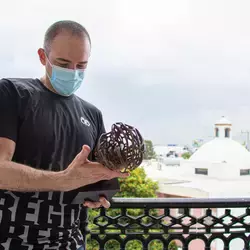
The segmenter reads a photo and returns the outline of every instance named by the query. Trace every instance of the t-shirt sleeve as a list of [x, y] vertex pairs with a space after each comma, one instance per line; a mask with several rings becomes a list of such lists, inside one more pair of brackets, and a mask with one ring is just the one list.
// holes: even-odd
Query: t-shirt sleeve
[[18, 124], [18, 112], [17, 97], [17, 93], [14, 86], [13, 87], [13, 83], [5, 79], [1, 79], [0, 82], [0, 137], [2, 137], [10, 139], [16, 142], [17, 138]]
[[98, 118], [98, 140], [100, 136], [104, 133], [106, 133], [106, 131], [103, 119], [102, 113], [99, 111]]
[[98, 141], [100, 137], [103, 133], [106, 133], [105, 125], [104, 124], [103, 117], [101, 111], [98, 110], [97, 117], [97, 137], [95, 142], [94, 149], [91, 153], [90, 158], [92, 161], [96, 161], [95, 153], [94, 153], [97, 146]]

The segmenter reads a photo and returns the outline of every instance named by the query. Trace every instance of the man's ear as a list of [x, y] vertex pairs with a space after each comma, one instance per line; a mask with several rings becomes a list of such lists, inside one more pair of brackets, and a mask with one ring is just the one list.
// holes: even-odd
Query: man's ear
[[42, 65], [46, 66], [46, 56], [45, 52], [43, 48], [39, 48], [38, 51], [39, 58], [41, 63], [42, 63]]

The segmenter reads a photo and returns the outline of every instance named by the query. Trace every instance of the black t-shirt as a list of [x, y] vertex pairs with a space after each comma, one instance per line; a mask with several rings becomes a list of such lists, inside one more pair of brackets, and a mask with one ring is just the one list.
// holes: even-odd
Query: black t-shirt
[[[8, 138], [14, 141], [16, 145], [13, 161], [39, 169], [58, 171], [65, 169], [80, 151], [83, 145], [87, 144], [93, 150], [100, 135], [105, 132], [101, 112], [91, 104], [74, 95], [67, 97], [60, 96], [50, 91], [37, 79], [1, 79], [0, 84], [0, 137]], [[43, 249], [77, 249], [83, 244], [84, 240], [79, 228], [81, 212], [81, 220], [87, 220], [87, 210], [80, 205], [72, 205], [71, 203], [78, 191], [62, 192], [12, 192], [5, 190], [0, 190], [0, 249], [20, 250]]]

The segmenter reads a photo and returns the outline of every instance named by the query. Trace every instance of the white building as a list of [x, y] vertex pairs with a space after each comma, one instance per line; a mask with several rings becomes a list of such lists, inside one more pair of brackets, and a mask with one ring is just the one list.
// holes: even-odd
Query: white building
[[181, 146], [176, 144], [171, 144], [167, 145], [154, 145], [154, 150], [156, 154], [157, 159], [162, 163], [165, 165], [169, 166], [173, 166], [180, 165], [183, 158], [180, 156], [184, 153], [188, 152], [189, 149], [185, 146]]
[[[232, 123], [224, 117], [222, 118], [214, 124], [214, 139], [203, 145], [193, 154], [189, 160], [183, 160], [180, 166], [176, 167], [170, 167], [162, 165], [159, 169], [159, 163], [153, 163], [145, 168], [147, 175], [151, 178], [159, 181], [160, 193], [163, 193], [173, 197], [200, 197], [227, 198], [231, 197], [236, 198], [250, 197], [250, 152], [242, 145], [232, 139]], [[234, 246], [231, 246], [233, 250], [243, 249], [242, 243], [238, 241], [234, 241]], [[238, 209], [232, 209], [236, 215], [243, 212]], [[219, 243], [215, 246], [217, 250], [223, 249]], [[217, 215], [221, 214], [222, 210], [217, 209]]]
[[157, 156], [166, 157], [170, 156], [168, 155], [173, 155], [177, 157], [184, 153], [188, 152], [189, 148], [188, 150], [187, 146], [183, 146], [176, 144], [170, 144], [166, 145], [154, 145], [154, 150]]

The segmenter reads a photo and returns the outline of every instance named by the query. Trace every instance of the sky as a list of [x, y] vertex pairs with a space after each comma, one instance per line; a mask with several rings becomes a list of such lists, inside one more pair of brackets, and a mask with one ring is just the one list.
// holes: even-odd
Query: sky
[[138, 128], [145, 139], [152, 140], [154, 144], [191, 144], [194, 139], [211, 139], [213, 135], [213, 125], [221, 116], [225, 116], [232, 121], [234, 138], [238, 140], [245, 140], [245, 135], [241, 134], [241, 130], [250, 130], [250, 14], [250, 1], [246, 0], [112, 0], [76, 0], [72, 1], [44, 0], [9, 0], [1, 3], [0, 27], [1, 36], [0, 45], [0, 77], [41, 77], [44, 73], [44, 69], [38, 60], [37, 49], [42, 46], [44, 33], [51, 24], [59, 20], [69, 19], [77, 21], [86, 27], [90, 34], [92, 41], [92, 51], [86, 77], [82, 86], [77, 93], [82, 98], [92, 103], [102, 111], [107, 131], [114, 122], [124, 122]]

